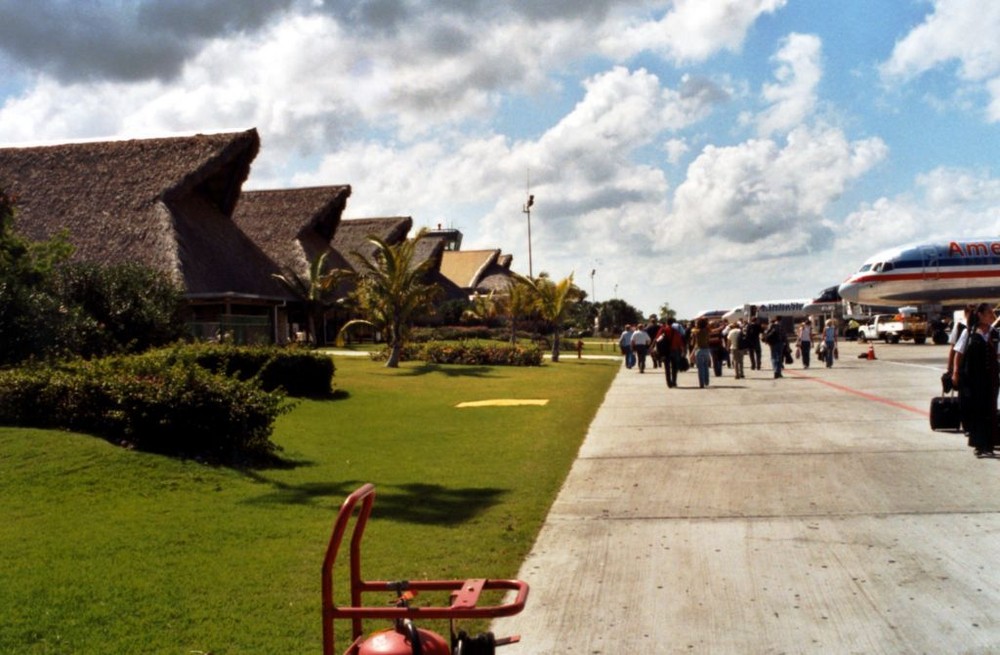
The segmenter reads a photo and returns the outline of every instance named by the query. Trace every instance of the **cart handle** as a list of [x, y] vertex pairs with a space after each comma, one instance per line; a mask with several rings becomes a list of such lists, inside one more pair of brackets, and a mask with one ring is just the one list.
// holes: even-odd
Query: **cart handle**
[[[515, 615], [523, 610], [529, 590], [528, 584], [520, 580], [497, 580], [489, 579], [408, 581], [408, 589], [415, 591], [451, 591], [451, 605], [447, 607], [362, 607], [362, 593], [388, 591], [400, 583], [385, 581], [364, 581], [361, 576], [360, 543], [374, 503], [376, 489], [372, 483], [366, 483], [349, 495], [343, 503], [337, 515], [322, 567], [322, 602], [324, 645], [324, 655], [334, 655], [333, 619], [348, 619], [352, 620], [352, 638], [356, 643], [363, 633], [362, 619], [380, 618], [385, 619], [419, 618], [426, 619], [491, 618]], [[356, 510], [358, 510], [351, 537], [350, 554], [350, 607], [337, 607], [334, 603], [333, 568], [349, 523]], [[517, 592], [513, 601], [499, 605], [476, 607], [483, 590], [505, 590]]]

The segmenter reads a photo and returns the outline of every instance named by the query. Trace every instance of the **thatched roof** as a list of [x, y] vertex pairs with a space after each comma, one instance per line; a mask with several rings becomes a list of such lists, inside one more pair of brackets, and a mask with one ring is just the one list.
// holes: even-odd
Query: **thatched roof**
[[342, 220], [333, 236], [333, 247], [336, 252], [336, 261], [331, 263], [334, 267], [345, 268], [358, 272], [363, 268], [354, 253], [356, 251], [367, 257], [373, 257], [377, 250], [367, 239], [371, 235], [377, 236], [390, 245], [402, 242], [406, 237], [412, 226], [412, 217], [387, 217], [385, 218], [369, 218]]
[[513, 259], [513, 255], [499, 255], [496, 260], [488, 266], [481, 276], [477, 288], [480, 292], [487, 291], [494, 291], [498, 293], [506, 293], [512, 277], [510, 269]]
[[275, 266], [230, 219], [260, 144], [257, 132], [253, 129], [237, 133], [0, 149], [0, 185], [19, 196], [16, 229], [30, 240], [46, 240], [66, 229], [76, 260], [102, 262], [138, 262], [171, 275], [184, 286], [189, 296], [235, 295], [275, 297], [288, 295], [269, 277]]
[[485, 293], [493, 291], [502, 293], [506, 291], [510, 277], [511, 255], [502, 255], [499, 249], [487, 250], [445, 251], [442, 255], [440, 271], [443, 276], [447, 278], [455, 285], [464, 290], [467, 296], [476, 292]]
[[234, 215], [235, 223], [286, 273], [291, 272], [307, 278], [311, 262], [323, 253], [330, 253], [326, 265], [331, 266], [338, 257], [332, 252], [331, 243], [340, 221], [352, 188], [347, 185], [278, 190], [245, 191], [241, 196]]
[[441, 273], [461, 288], [475, 290], [482, 276], [491, 265], [495, 263], [500, 254], [500, 249], [489, 250], [448, 251], [442, 254]]

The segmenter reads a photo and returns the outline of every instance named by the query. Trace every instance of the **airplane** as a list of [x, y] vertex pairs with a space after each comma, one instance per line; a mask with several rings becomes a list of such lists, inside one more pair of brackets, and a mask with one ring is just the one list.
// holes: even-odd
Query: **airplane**
[[708, 319], [709, 321], [713, 321], [723, 317], [727, 310], [703, 310], [697, 314], [693, 320], [704, 318]]
[[811, 314], [804, 309], [813, 300], [809, 299], [791, 299], [789, 300], [771, 300], [745, 304], [734, 308], [724, 314], [722, 318], [729, 322], [741, 320], [745, 317], [754, 315], [760, 318], [768, 319], [775, 316], [787, 317], [792, 319], [803, 318]]
[[843, 300], [866, 305], [914, 305], [932, 308], [957, 307], [974, 302], [996, 302], [1000, 297], [1000, 239], [983, 238], [933, 243], [913, 244], [883, 251], [870, 258], [841, 284], [838, 290]]
[[822, 289], [820, 293], [803, 307], [803, 311], [808, 315], [823, 315], [835, 313], [842, 303], [842, 299], [838, 291], [838, 286], [832, 286]]

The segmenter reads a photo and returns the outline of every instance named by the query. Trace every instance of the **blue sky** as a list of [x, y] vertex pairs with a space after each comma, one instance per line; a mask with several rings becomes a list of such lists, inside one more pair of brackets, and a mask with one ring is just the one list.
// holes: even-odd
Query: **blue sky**
[[603, 301], [615, 295], [650, 313], [666, 302], [683, 315], [760, 300], [809, 296], [842, 280], [875, 251], [913, 241], [996, 234], [1000, 229], [1000, 185], [996, 164], [1000, 141], [1000, 4], [961, 0], [511, 0], [340, 0], [145, 0], [0, 0], [0, 145], [102, 138], [128, 138], [258, 128], [264, 143], [248, 184], [252, 188], [352, 184], [347, 217], [410, 215], [417, 226], [444, 224], [464, 231], [463, 248], [498, 248], [514, 256], [514, 270], [528, 270], [524, 181], [532, 180], [532, 267], [560, 279], [572, 273], [581, 288]]

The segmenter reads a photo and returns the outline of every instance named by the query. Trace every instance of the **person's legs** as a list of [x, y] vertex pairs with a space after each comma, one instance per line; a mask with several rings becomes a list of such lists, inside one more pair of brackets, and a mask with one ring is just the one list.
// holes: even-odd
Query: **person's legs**
[[780, 344], [778, 345], [770, 345], [770, 356], [773, 374], [775, 378], [781, 377], [781, 373], [783, 364], [783, 349]]
[[702, 387], [708, 386], [710, 379], [711, 357], [710, 351], [706, 348], [702, 348], [697, 351], [696, 356], [696, 363], [698, 371], [699, 382], [699, 386]]

